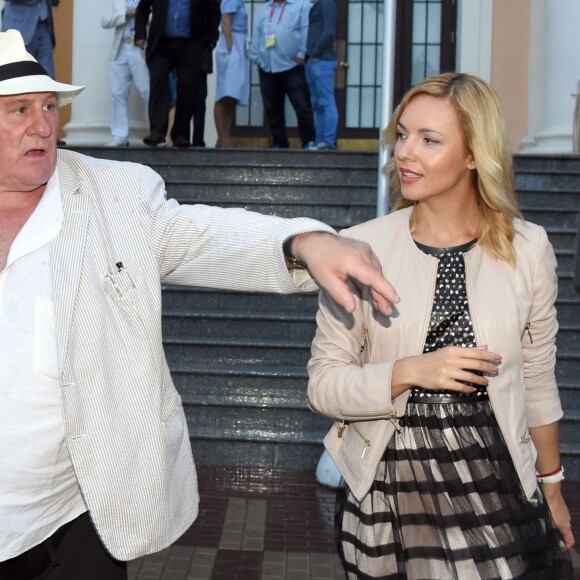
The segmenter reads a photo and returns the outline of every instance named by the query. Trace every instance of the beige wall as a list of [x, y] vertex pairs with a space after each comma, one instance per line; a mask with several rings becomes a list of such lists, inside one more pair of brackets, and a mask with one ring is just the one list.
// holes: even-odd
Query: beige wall
[[529, 49], [530, 43], [529, 33], [530, 27], [531, 0], [494, 0], [493, 7], [493, 18], [491, 82], [500, 95], [511, 140], [513, 152], [517, 152], [520, 140], [527, 134]]
[[[60, 0], [59, 6], [52, 9], [53, 13], [56, 42], [56, 46], [54, 54], [55, 68], [55, 76], [57, 80], [61, 82], [70, 83], [72, 78], [72, 32], [73, 6], [74, 0]], [[62, 108], [60, 112], [60, 132], [62, 137], [62, 128], [70, 119], [70, 106]]]

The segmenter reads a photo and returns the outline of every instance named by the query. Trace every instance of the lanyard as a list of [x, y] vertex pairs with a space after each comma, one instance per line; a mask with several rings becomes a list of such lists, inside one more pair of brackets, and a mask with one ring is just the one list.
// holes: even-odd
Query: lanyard
[[[273, 0], [268, 20], [268, 26], [271, 26], [272, 20], [277, 2]], [[286, 5], [286, 1], [284, 1], [283, 4], [278, 20], [277, 25], [279, 25], [283, 15]]]

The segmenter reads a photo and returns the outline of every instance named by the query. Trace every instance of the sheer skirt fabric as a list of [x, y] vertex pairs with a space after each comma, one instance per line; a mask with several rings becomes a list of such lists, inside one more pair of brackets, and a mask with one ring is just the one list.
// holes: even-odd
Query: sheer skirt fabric
[[339, 541], [348, 578], [408, 579], [413, 580], [548, 578], [552, 557], [557, 550], [558, 537], [553, 528], [548, 509], [539, 491], [531, 503], [523, 496], [517, 476], [489, 401], [430, 404], [410, 403], [401, 422], [401, 431], [394, 434], [380, 464], [372, 487], [360, 503], [346, 490], [337, 514]]

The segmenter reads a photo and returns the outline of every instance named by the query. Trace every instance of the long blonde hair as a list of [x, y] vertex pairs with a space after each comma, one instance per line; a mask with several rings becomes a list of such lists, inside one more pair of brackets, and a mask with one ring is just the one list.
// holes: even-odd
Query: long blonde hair
[[[397, 126], [403, 112], [410, 101], [417, 95], [428, 95], [448, 100], [454, 106], [467, 150], [471, 153], [475, 162], [474, 183], [482, 213], [482, 218], [477, 235], [479, 245], [493, 257], [515, 265], [515, 253], [513, 245], [515, 232], [513, 219], [521, 216], [514, 189], [514, 175], [511, 150], [501, 107], [497, 93], [488, 83], [472, 75], [460, 73], [444, 73], [426, 79], [407, 92], [396, 109], [391, 120], [382, 137], [383, 144], [394, 146], [397, 139]], [[402, 197], [399, 177], [392, 158], [383, 170], [391, 177], [391, 194], [390, 205], [393, 210], [409, 207], [415, 203]], [[414, 211], [410, 228], [416, 227], [418, 216]]]

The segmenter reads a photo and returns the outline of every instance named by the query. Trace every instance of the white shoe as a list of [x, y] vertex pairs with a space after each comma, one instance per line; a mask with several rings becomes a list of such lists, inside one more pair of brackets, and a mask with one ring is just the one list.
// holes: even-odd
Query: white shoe
[[109, 142], [104, 145], [104, 146], [109, 148], [113, 147], [127, 147], [129, 146], [129, 142], [127, 138], [114, 138]]

